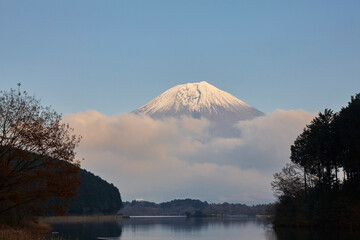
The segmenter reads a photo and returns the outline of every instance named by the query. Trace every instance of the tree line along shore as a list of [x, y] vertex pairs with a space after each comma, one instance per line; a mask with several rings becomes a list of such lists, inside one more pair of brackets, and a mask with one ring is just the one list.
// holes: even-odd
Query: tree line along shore
[[145, 201], [138, 201], [124, 202], [123, 207], [120, 211], [120, 213], [126, 216], [177, 216], [200, 217], [207, 217], [211, 216], [214, 217], [216, 216], [221, 217], [233, 215], [248, 217], [259, 215], [266, 215], [268, 212], [268, 208], [272, 207], [272, 204], [262, 204], [250, 206], [243, 204], [221, 203], [208, 203], [208, 202], [195, 199], [177, 199], [170, 201], [161, 203], [157, 203]]

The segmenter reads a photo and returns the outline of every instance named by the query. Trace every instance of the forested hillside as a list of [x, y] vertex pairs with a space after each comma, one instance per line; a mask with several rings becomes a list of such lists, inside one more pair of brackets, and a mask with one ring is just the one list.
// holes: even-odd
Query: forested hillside
[[81, 183], [78, 189], [78, 194], [76, 198], [71, 202], [69, 207], [67, 211], [69, 215], [73, 215], [106, 214], [112, 214], [116, 213], [121, 208], [122, 204], [121, 196], [118, 188], [90, 172], [83, 169], [80, 169], [80, 175]]

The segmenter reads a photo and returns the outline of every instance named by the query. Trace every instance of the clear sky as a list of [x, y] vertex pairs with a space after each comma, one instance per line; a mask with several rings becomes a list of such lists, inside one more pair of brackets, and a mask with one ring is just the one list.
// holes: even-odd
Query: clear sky
[[163, 1], [109, 0], [105, 1], [81, 0], [32, 1], [0, 0], [0, 74], [1, 90], [16, 87], [16, 82], [22, 82], [22, 88], [34, 94], [56, 110], [65, 114], [94, 109], [108, 115], [132, 111], [174, 85], [192, 82], [206, 81], [267, 113], [272, 112], [276, 109], [304, 109], [311, 112], [317, 112], [327, 107], [337, 110], [346, 104], [350, 96], [360, 91], [360, 1], [261, 1], [203, 0]]

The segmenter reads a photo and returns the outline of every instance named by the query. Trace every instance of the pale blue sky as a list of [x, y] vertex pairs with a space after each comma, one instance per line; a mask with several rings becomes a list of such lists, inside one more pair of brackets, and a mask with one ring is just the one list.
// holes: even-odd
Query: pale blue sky
[[42, 99], [43, 103], [64, 114], [94, 109], [108, 115], [132, 111], [174, 85], [190, 82], [206, 81], [267, 113], [272, 112], [276, 109], [303, 109], [314, 113], [327, 107], [337, 110], [346, 104], [350, 96], [360, 91], [360, 1], [267, 1], [197, 0], [167, 1], [73, 0], [22, 0], [0, 0], [0, 89], [7, 90], [22, 81], [22, 88]]

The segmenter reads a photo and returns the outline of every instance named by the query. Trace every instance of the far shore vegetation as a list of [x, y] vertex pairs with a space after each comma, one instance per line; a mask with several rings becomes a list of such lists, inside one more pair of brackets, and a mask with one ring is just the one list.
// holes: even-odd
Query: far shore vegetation
[[243, 204], [234, 204], [225, 202], [220, 204], [210, 203], [195, 199], [176, 199], [171, 201], [170, 201], [157, 204], [157, 203], [145, 201], [140, 201], [124, 202], [123, 207], [119, 212], [125, 216], [177, 216], [200, 217], [224, 217], [232, 215], [242, 216], [247, 217], [253, 217], [257, 215], [267, 215], [268, 209], [272, 207], [272, 204], [262, 204], [250, 206]]
[[274, 179], [272, 186], [278, 199], [274, 209], [274, 227], [285, 226], [318, 227], [349, 228], [354, 229], [360, 227], [360, 94], [353, 96], [350, 102], [337, 113], [327, 109], [323, 112], [318, 114], [297, 138], [291, 148], [291, 161], [279, 172], [274, 174]]

